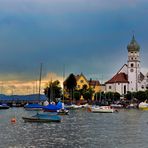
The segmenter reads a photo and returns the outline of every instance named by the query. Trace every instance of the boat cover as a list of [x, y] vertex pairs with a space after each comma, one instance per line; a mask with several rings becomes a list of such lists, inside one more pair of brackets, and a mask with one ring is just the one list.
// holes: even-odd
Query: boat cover
[[42, 108], [43, 106], [39, 104], [28, 104], [23, 107], [25, 108]]
[[51, 104], [48, 105], [43, 107], [44, 110], [47, 110], [56, 111], [60, 109], [62, 109], [62, 102], [58, 102], [57, 105]]

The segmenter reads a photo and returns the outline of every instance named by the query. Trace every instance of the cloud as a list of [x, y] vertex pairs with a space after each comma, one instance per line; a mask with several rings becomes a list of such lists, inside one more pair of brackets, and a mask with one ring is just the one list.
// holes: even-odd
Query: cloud
[[140, 0], [142, 1], [136, 0], [114, 0], [110, 1], [106, 0], [92, 0], [94, 1], [88, 0], [12, 0], [14, 1], [8, 0], [1, 0], [0, 3], [0, 7], [2, 11], [8, 12], [32, 13], [55, 13], [75, 12], [86, 11], [98, 11], [107, 10], [119, 9], [129, 7], [135, 7], [140, 5], [141, 4], [147, 4], [147, 1], [145, 0]]
[[[18, 81], [18, 76], [16, 76], [17, 79], [9, 80], [8, 79], [4, 81], [4, 80], [0, 82], [0, 91], [1, 91], [0, 93], [4, 94], [13, 95], [11, 94], [15, 95], [19, 95], [34, 94], [39, 93], [39, 80], [31, 80], [27, 81], [23, 80], [19, 80]], [[52, 72], [53, 73], [49, 73], [44, 77], [42, 78], [41, 85], [41, 91], [42, 95], [44, 93], [44, 89], [52, 79], [52, 81], [59, 80], [62, 87], [63, 78]]]
[[[147, 0], [113, 0], [111, 1], [105, 0], [29, 0], [0, 0], [0, 68], [0, 80], [5, 81], [9, 81], [11, 82], [15, 80], [20, 82], [19, 85], [23, 85], [25, 92], [27, 90], [34, 90], [30, 83], [34, 81], [39, 78], [39, 65], [42, 61], [45, 66], [45, 71], [43, 70], [43, 76], [49, 80], [58, 78], [61, 82], [62, 78], [62, 68], [65, 64], [66, 77], [70, 73], [78, 74], [82, 72], [89, 78], [94, 77], [100, 78], [100, 74], [103, 74], [103, 79], [107, 79], [110, 75], [118, 70], [127, 60], [127, 51], [126, 47], [130, 40], [132, 35], [132, 30], [135, 30], [136, 38], [139, 44], [145, 45], [143, 51], [145, 57], [140, 61], [146, 61], [148, 31], [145, 29], [148, 25], [147, 16], [145, 15], [148, 10]], [[26, 87], [25, 83], [27, 82], [29, 83]], [[144, 65], [145, 68], [148, 65]], [[28, 86], [31, 88], [26, 88]]]

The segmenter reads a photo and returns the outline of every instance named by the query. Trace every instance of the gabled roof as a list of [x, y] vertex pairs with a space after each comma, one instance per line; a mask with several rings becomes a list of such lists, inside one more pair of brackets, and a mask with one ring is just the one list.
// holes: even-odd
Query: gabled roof
[[89, 80], [89, 85], [92, 86], [100, 86], [100, 82], [96, 80]]
[[144, 76], [140, 71], [140, 78], [139, 76], [140, 81], [143, 81], [144, 80]]
[[82, 77], [84, 78], [87, 83], [88, 83], [88, 81], [85, 76], [81, 73], [80, 75], [76, 75], [75, 77], [77, 81]]
[[127, 64], [124, 64], [119, 70], [117, 73], [123, 73], [127, 74]]
[[126, 74], [122, 72], [120, 73], [118, 73], [111, 78], [110, 80], [105, 83], [105, 84], [116, 83], [130, 83], [128, 82], [128, 78], [127, 74]]

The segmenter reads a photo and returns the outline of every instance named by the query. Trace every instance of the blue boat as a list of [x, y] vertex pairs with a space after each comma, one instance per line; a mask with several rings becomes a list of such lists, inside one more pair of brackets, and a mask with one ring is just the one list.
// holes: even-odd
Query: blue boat
[[53, 104], [49, 104], [49, 105], [43, 107], [43, 110], [46, 112], [58, 112], [56, 111], [62, 109], [62, 102], [59, 101], [57, 104], [58, 105]]
[[0, 109], [9, 109], [9, 106], [6, 104], [0, 104]]
[[43, 109], [44, 112], [57, 112], [58, 115], [68, 115], [69, 114], [69, 110], [68, 110], [64, 108], [64, 103], [62, 106], [62, 102], [59, 101], [57, 104], [58, 105], [52, 104], [47, 105], [49, 106], [44, 106]]
[[39, 104], [28, 104], [23, 107], [27, 110], [36, 110], [37, 111], [42, 110], [43, 106]]
[[45, 122], [43, 123], [52, 122], [61, 122], [61, 117], [60, 117], [56, 115], [42, 114], [37, 113], [36, 115], [29, 117], [22, 117], [22, 119], [26, 122], [43, 122], [41, 123]]

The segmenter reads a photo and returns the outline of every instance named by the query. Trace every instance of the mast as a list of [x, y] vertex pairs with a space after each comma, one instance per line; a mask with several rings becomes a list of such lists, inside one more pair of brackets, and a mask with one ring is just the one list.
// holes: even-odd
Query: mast
[[40, 69], [39, 82], [39, 98], [38, 102], [40, 99], [40, 94], [41, 86], [41, 82], [42, 70], [42, 62], [40, 65]]
[[65, 100], [64, 95], [64, 85], [65, 73], [65, 64], [63, 67], [63, 104], [64, 102], [64, 98]]

